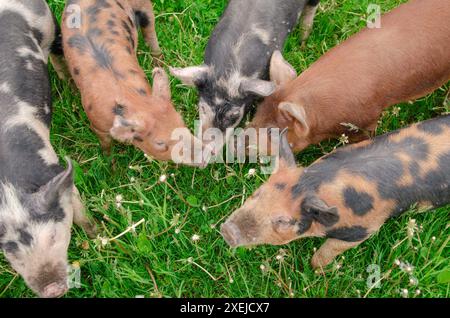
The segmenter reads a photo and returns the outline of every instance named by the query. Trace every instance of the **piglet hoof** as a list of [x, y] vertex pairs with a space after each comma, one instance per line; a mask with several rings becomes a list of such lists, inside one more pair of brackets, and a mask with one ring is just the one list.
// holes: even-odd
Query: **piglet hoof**
[[111, 169], [114, 173], [115, 172], [117, 167], [116, 166], [116, 159], [114, 158], [112, 158], [111, 163]]
[[91, 239], [95, 239], [99, 233], [97, 225], [95, 223], [91, 223], [88, 231], [87, 229], [86, 232], [87, 236]]
[[313, 256], [311, 262], [312, 267], [320, 274], [324, 274], [324, 270], [323, 270], [326, 266], [330, 264], [331, 261], [327, 259], [326, 259], [320, 254], [316, 252]]
[[97, 237], [98, 233], [98, 228], [95, 222], [91, 221], [90, 221], [83, 225], [83, 229], [88, 237], [91, 239], [95, 239]]
[[161, 51], [157, 52], [153, 52], [151, 53], [153, 60], [153, 62], [154, 66], [158, 67], [162, 67], [164, 63], [163, 64], [163, 59], [164, 59], [163, 55]]

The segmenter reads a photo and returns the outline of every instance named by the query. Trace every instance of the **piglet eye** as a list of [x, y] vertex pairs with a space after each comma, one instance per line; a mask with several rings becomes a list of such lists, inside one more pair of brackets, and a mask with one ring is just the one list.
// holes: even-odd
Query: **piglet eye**
[[161, 151], [163, 152], [168, 150], [168, 147], [166, 143], [162, 141], [155, 141], [154, 144], [154, 148], [155, 146], [156, 150]]

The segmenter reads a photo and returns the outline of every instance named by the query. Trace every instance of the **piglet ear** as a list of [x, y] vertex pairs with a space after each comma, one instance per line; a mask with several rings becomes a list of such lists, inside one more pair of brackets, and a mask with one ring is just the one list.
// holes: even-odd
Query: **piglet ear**
[[161, 68], [155, 68], [152, 73], [153, 79], [153, 89], [152, 91], [153, 95], [154, 95], [166, 100], [171, 100], [171, 94], [169, 80], [167, 73]]
[[56, 201], [67, 191], [71, 193], [73, 190], [74, 185], [73, 184], [73, 166], [71, 161], [67, 156], [65, 159], [67, 163], [67, 168], [56, 176], [40, 189], [39, 193], [43, 199], [46, 204], [50, 204]]
[[[281, 133], [279, 139], [279, 149], [278, 160], [276, 164], [277, 169], [280, 169], [282, 167], [288, 168], [292, 167], [296, 167], [296, 164], [295, 157], [292, 151], [287, 138], [287, 133], [288, 129], [286, 127]], [[271, 137], [272, 139], [274, 136], [274, 131], [273, 129], [269, 130]]]
[[209, 72], [210, 68], [206, 65], [199, 65], [201, 66], [197, 66], [182, 68], [174, 68], [170, 67], [169, 70], [171, 75], [177, 78], [184, 84], [188, 86], [195, 86], [195, 82], [203, 77]]
[[279, 104], [278, 108], [282, 116], [290, 122], [291, 122], [294, 128], [294, 132], [298, 137], [305, 136], [309, 133], [309, 126], [305, 110], [303, 106], [288, 102], [284, 102]]
[[110, 130], [110, 134], [114, 139], [124, 143], [131, 143], [137, 139], [141, 140], [144, 139], [145, 131], [149, 131], [151, 129], [150, 124], [145, 124], [143, 120], [140, 119], [126, 118], [120, 115], [116, 115], [114, 121], [113, 126]]
[[328, 206], [326, 202], [319, 198], [315, 195], [306, 196], [302, 204], [302, 208], [304, 212], [311, 216], [314, 220], [323, 225], [327, 227], [331, 226], [339, 221], [339, 216], [337, 208]]
[[257, 95], [261, 97], [265, 97], [269, 96], [274, 92], [276, 88], [275, 84], [269, 81], [262, 80], [258, 79], [244, 79], [241, 83], [239, 88], [240, 92], [245, 93], [251, 93]]
[[277, 50], [273, 53], [270, 64], [270, 78], [278, 87], [286, 83], [294, 80], [297, 76], [296, 70], [284, 59], [280, 51]]

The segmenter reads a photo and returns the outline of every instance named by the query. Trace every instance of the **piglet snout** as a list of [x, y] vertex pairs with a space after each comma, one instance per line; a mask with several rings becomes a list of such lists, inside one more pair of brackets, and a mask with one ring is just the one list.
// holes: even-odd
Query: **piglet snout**
[[68, 288], [67, 289], [67, 284], [63, 284], [55, 282], [54, 282], [44, 287], [44, 288], [42, 292], [42, 297], [45, 298], [57, 298], [62, 296], [67, 292]]
[[231, 247], [235, 247], [239, 245], [240, 230], [239, 229], [234, 223], [228, 222], [221, 225], [221, 234], [225, 240]]

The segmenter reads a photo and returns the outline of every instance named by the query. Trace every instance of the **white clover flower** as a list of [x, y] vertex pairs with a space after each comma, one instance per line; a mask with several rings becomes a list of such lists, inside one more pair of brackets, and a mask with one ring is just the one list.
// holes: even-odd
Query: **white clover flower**
[[409, 284], [412, 286], [414, 286], [418, 285], [418, 279], [414, 277], [411, 277], [409, 280]]
[[396, 106], [392, 108], [392, 114], [397, 117], [398, 117], [401, 110], [401, 108], [397, 106]]
[[401, 262], [399, 259], [396, 259], [394, 262], [394, 263], [396, 266], [400, 266]]
[[343, 144], [347, 144], [349, 143], [349, 139], [347, 135], [346, 134], [342, 134], [340, 138], [339, 137], [339, 141]]
[[266, 270], [266, 266], [263, 264], [261, 264], [260, 267], [261, 271], [265, 271]]
[[116, 207], [118, 208], [122, 207], [123, 196], [120, 194], [116, 196], [115, 199], [116, 203]]
[[181, 230], [178, 228], [175, 229], [175, 234], [179, 234]]
[[248, 174], [248, 176], [254, 176], [256, 174], [256, 170], [254, 168], [250, 168], [252, 169], [249, 169]]
[[163, 183], [166, 182], [167, 178], [168, 177], [164, 174], [159, 177], [159, 182]]
[[194, 242], [198, 242], [200, 240], [200, 236], [196, 234], [194, 234], [191, 238], [192, 241]]
[[104, 248], [109, 242], [108, 238], [100, 238], [100, 239], [101, 244]]
[[407, 289], [403, 289], [400, 291], [400, 295], [404, 298], [407, 298], [409, 293]]
[[420, 288], [419, 290], [418, 288], [415, 292], [415, 296], [416, 294], [417, 296], [421, 294]]

